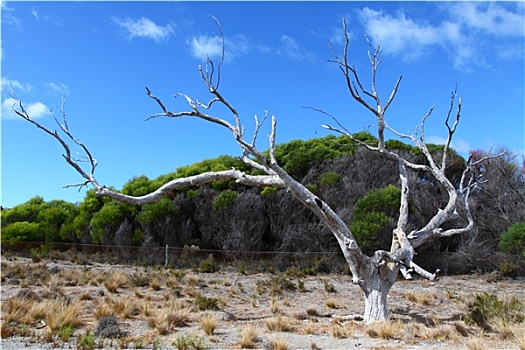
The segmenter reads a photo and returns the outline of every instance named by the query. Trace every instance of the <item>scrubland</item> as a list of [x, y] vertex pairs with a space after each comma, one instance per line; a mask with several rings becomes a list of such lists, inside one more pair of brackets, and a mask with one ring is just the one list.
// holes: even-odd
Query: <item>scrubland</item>
[[27, 348], [42, 349], [291, 349], [525, 349], [525, 280], [505, 278], [493, 274], [481, 275], [444, 276], [435, 282], [420, 280], [396, 282], [389, 295], [390, 321], [364, 325], [357, 316], [364, 311], [364, 300], [358, 287], [351, 284], [351, 276], [341, 273], [322, 273], [313, 269], [303, 269], [293, 265], [281, 271], [267, 266], [263, 269], [248, 268], [244, 261], [218, 265], [211, 257], [190, 268], [124, 265], [83, 261], [79, 263], [60, 259], [33, 259], [4, 253], [1, 262], [1, 332], [3, 349]]

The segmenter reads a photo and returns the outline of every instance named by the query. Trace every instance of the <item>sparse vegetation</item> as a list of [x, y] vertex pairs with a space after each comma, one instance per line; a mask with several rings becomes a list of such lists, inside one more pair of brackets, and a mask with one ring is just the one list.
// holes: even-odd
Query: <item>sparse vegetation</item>
[[281, 316], [277, 316], [277, 317], [272, 318], [265, 321], [265, 324], [268, 330], [274, 332], [291, 332], [292, 330], [290, 319]]
[[252, 349], [257, 347], [258, 338], [258, 334], [256, 329], [254, 326], [250, 325], [242, 330], [239, 346], [242, 348]]
[[218, 322], [216, 318], [213, 314], [207, 313], [203, 315], [202, 315], [200, 319], [200, 324], [204, 332], [208, 335], [212, 335], [217, 327], [218, 326]]
[[435, 295], [433, 295], [429, 293], [409, 292], [408, 292], [404, 294], [405, 298], [410, 301], [425, 306], [430, 304], [431, 300], [435, 299], [438, 297]]
[[277, 339], [272, 339], [269, 341], [268, 348], [270, 350], [288, 350], [289, 348], [288, 342], [284, 339], [280, 338], [275, 338]]
[[322, 282], [324, 286], [324, 290], [328, 293], [335, 293], [337, 292], [335, 287], [332, 283], [325, 279], [321, 279]]
[[198, 295], [195, 298], [195, 303], [198, 308], [202, 311], [209, 310], [216, 310], [218, 307], [218, 302], [219, 302], [217, 298], [209, 297], [204, 296], [200, 294], [196, 294]]
[[467, 303], [469, 308], [465, 316], [465, 322], [471, 324], [475, 324], [485, 329], [489, 329], [493, 327], [496, 322], [501, 322], [507, 324], [521, 323], [525, 321], [525, 303], [514, 296], [509, 296], [501, 299], [495, 294], [484, 293], [480, 294], [476, 294], [473, 299]]
[[337, 301], [333, 299], [330, 299], [326, 301], [326, 306], [330, 309], [336, 309], [338, 307], [337, 302]]
[[399, 337], [399, 332], [402, 327], [402, 323], [398, 321], [390, 322], [392, 321], [385, 321], [381, 322], [375, 322], [367, 325], [366, 329], [366, 333], [371, 337], [376, 337], [386, 339], [395, 339]]
[[[21, 277], [27, 280], [28, 271], [17, 267], [16, 261], [2, 262], [3, 285], [20, 290], [2, 303], [2, 337], [22, 336], [37, 342], [56, 344], [71, 342], [79, 349], [114, 348], [161, 348], [167, 345], [184, 349], [204, 349], [221, 343], [222, 331], [217, 332], [218, 325], [226, 321], [225, 328], [236, 322], [235, 318], [247, 310], [254, 315], [275, 315], [270, 318], [255, 318], [244, 328], [239, 329], [237, 347], [242, 348], [259, 348], [261, 344], [256, 327], [265, 327], [265, 333], [293, 332], [312, 336], [329, 334], [333, 339], [351, 338], [356, 333], [364, 334], [367, 339], [395, 339], [400, 348], [423, 341], [457, 344], [474, 349], [488, 349], [487, 340], [513, 343], [524, 349], [523, 301], [509, 295], [484, 293], [472, 295], [463, 288], [448, 282], [442, 290], [438, 283], [435, 288], [423, 282], [424, 289], [404, 291], [398, 296], [413, 303], [410, 316], [421, 313], [409, 322], [394, 321], [364, 325], [352, 320], [346, 321], [338, 317], [329, 317], [333, 313], [347, 313], [346, 297], [342, 291], [338, 299], [328, 298], [327, 290], [336, 289], [338, 279], [328, 276], [322, 279], [304, 273], [298, 264], [293, 264], [282, 273], [252, 275], [240, 274], [243, 280], [238, 280], [234, 273], [221, 267], [220, 274], [195, 272], [189, 275], [186, 270], [172, 270], [161, 267], [127, 267], [132, 271], [124, 273], [120, 267], [104, 272], [93, 267], [88, 270], [73, 268], [49, 270], [47, 259], [32, 264], [37, 272], [29, 279], [40, 284], [25, 288], [19, 284], [7, 284], [11, 279]], [[145, 321], [148, 332], [140, 336], [127, 337], [126, 329], [131, 323]], [[463, 318], [468, 324], [458, 320], [450, 321], [450, 315], [442, 313], [449, 307], [457, 309], [455, 319]], [[110, 280], [115, 282], [117, 293], [110, 293], [103, 283]], [[301, 283], [310, 283], [312, 289], [305, 293], [297, 293]], [[291, 343], [281, 336], [282, 344], [276, 341], [272, 346], [289, 348]], [[298, 300], [305, 297], [312, 302], [301, 311], [296, 308], [303, 306]], [[164, 287], [152, 289], [152, 282], [156, 282]], [[321, 342], [315, 341], [317, 348], [324, 348]], [[327, 308], [334, 311], [323, 313], [319, 311]], [[491, 338], [483, 339], [483, 334], [491, 334]], [[205, 334], [206, 338], [197, 336], [198, 332]], [[404, 314], [402, 309], [393, 312]], [[223, 315], [232, 315], [230, 320]], [[292, 282], [296, 278], [303, 282]], [[510, 286], [502, 281], [501, 285]]]

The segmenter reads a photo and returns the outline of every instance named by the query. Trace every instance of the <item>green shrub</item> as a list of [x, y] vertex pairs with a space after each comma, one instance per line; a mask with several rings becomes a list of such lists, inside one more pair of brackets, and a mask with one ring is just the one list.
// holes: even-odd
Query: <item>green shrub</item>
[[25, 221], [15, 222], [6, 226], [2, 228], [1, 241], [10, 241], [14, 242], [21, 241], [33, 241], [38, 242], [44, 241], [44, 233], [39, 223]]
[[198, 267], [199, 272], [206, 273], [213, 273], [219, 270], [215, 260], [211, 254], [207, 259], [203, 260], [199, 263], [199, 269]]
[[525, 222], [519, 222], [511, 225], [500, 237], [500, 241], [498, 247], [501, 251], [505, 251], [517, 253], [521, 253], [525, 258]]
[[325, 291], [328, 293], [335, 293], [337, 292], [335, 286], [330, 282], [325, 279], [321, 279], [322, 282], [324, 286]]
[[186, 191], [186, 196], [189, 198], [196, 198], [200, 193], [200, 189], [189, 189], [187, 190]]
[[95, 349], [95, 348], [97, 344], [97, 339], [96, 335], [95, 335], [89, 331], [87, 333], [80, 335], [77, 339], [77, 347], [79, 350], [90, 349]]
[[[390, 219], [395, 217], [398, 213], [400, 202], [401, 190], [397, 187], [393, 185], [389, 185], [384, 188], [372, 190], [357, 201], [353, 211], [353, 218], [350, 229], [361, 247], [364, 251], [372, 251], [381, 248], [380, 243], [380, 236], [381, 232], [390, 221]], [[390, 238], [390, 233], [387, 234]]]
[[218, 307], [218, 299], [216, 298], [209, 297], [203, 296], [199, 293], [195, 298], [195, 303], [198, 308], [202, 311], [211, 310], [216, 310]]
[[271, 288], [274, 293], [280, 293], [285, 290], [293, 290], [297, 289], [295, 284], [288, 275], [284, 274], [278, 274], [271, 279]]
[[158, 221], [163, 220], [167, 217], [175, 215], [177, 212], [177, 208], [174, 204], [173, 201], [166, 197], [155, 203], [147, 204], [142, 206], [142, 210], [137, 217], [140, 223], [145, 224], [151, 224]]
[[272, 196], [276, 194], [278, 190], [277, 188], [271, 187], [266, 187], [261, 191], [261, 195], [264, 196]]
[[306, 184], [306, 188], [311, 192], [314, 193], [318, 193], [319, 188], [317, 184], [309, 183], [310, 184]]
[[488, 330], [494, 322], [498, 319], [508, 324], [513, 323], [520, 323], [525, 321], [525, 304], [517, 298], [513, 296], [505, 300], [499, 300], [496, 294], [490, 294], [485, 292], [485, 293], [475, 295], [474, 301], [469, 304], [469, 310], [464, 317], [465, 322], [468, 324], [475, 324]]
[[175, 340], [172, 345], [173, 345], [179, 350], [189, 350], [193, 349], [198, 350], [203, 350], [207, 348], [207, 346], [204, 338], [200, 337], [196, 337], [191, 335], [185, 336], [187, 335], [179, 335]]
[[233, 204], [236, 200], [238, 195], [236, 191], [230, 190], [224, 190], [216, 197], [212, 204], [212, 208], [215, 210], [222, 210], [228, 207]]
[[320, 184], [326, 186], [332, 185], [338, 182], [342, 179], [341, 175], [335, 172], [326, 172], [321, 175], [320, 174], [319, 180]]

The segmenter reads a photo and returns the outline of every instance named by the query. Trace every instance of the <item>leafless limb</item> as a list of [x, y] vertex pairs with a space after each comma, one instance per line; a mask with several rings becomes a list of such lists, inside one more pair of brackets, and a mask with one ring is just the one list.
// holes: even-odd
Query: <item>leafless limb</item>
[[[94, 185], [95, 187], [100, 186], [96, 180], [94, 174], [97, 164], [96, 160], [94, 159], [86, 145], [79, 140], [73, 137], [69, 130], [66, 123], [60, 124], [56, 118], [54, 118], [57, 123], [61, 128], [61, 129], [72, 141], [83, 149], [90, 164], [90, 171], [88, 172], [84, 170], [72, 156], [71, 150], [69, 146], [59, 134], [56, 130], [52, 130], [42, 125], [33, 119], [31, 117], [25, 108], [22, 101], [16, 97], [16, 96], [12, 91], [7, 93], [16, 101], [16, 105], [13, 107], [13, 111], [19, 116], [54, 138], [60, 143], [65, 153], [62, 155], [66, 162], [76, 170], [85, 180], [84, 182], [74, 185], [69, 185], [66, 187], [79, 187], [79, 190], [90, 183]], [[66, 115], [63, 108], [65, 101], [62, 101], [61, 113], [64, 121], [66, 117]]]
[[[212, 97], [208, 103], [202, 103], [186, 94], [178, 93], [174, 97], [183, 97], [189, 108], [183, 111], [173, 112], [146, 87], [146, 93], [160, 108], [161, 112], [150, 116], [146, 120], [162, 117], [176, 118], [194, 117], [228, 129], [242, 150], [242, 161], [266, 174], [254, 176], [235, 169], [203, 173], [198, 175], [172, 180], [153, 192], [143, 196], [128, 196], [99, 185], [93, 174], [96, 168], [96, 162], [86, 146], [72, 135], [67, 125], [63, 100], [61, 109], [63, 124], [58, 123], [69, 140], [82, 148], [91, 166], [89, 174], [71, 156], [71, 151], [64, 137], [31, 119], [20, 100], [16, 99], [18, 105], [17, 114], [56, 139], [65, 151], [64, 159], [86, 180], [81, 186], [91, 183], [100, 195], [122, 202], [139, 205], [158, 201], [173, 190], [195, 186], [219, 180], [230, 180], [248, 186], [285, 188], [323, 222], [336, 238], [352, 274], [352, 281], [360, 286], [365, 295], [365, 321], [385, 320], [388, 316], [386, 297], [399, 272], [409, 279], [412, 271], [433, 281], [437, 275], [424, 270], [412, 261], [417, 247], [431, 239], [467, 231], [474, 225], [469, 206], [469, 195], [479, 182], [468, 169], [493, 156], [486, 155], [476, 162], [469, 163], [462, 176], [459, 192], [445, 175], [446, 155], [459, 122], [462, 101], [458, 98], [458, 106], [452, 126], [449, 121], [454, 111], [456, 92], [452, 93], [451, 104], [445, 123], [448, 135], [440, 167], [436, 164], [425, 142], [425, 121], [433, 112], [434, 106], [423, 116], [420, 126], [413, 135], [400, 133], [388, 125], [383, 116], [396, 96], [402, 77], [397, 79], [386, 103], [382, 104], [376, 89], [376, 77], [381, 51], [379, 45], [369, 52], [372, 75], [371, 90], [365, 89], [354, 66], [348, 64], [349, 37], [343, 19], [343, 29], [345, 40], [342, 59], [337, 56], [332, 46], [330, 48], [335, 59], [329, 61], [337, 64], [343, 75], [348, 89], [353, 99], [373, 113], [377, 121], [378, 147], [359, 142], [335, 117], [319, 109], [309, 108], [328, 116], [336, 123], [336, 127], [322, 125], [327, 129], [346, 135], [371, 150], [378, 152], [386, 159], [397, 162], [401, 186], [401, 205], [399, 211], [400, 217], [392, 236], [392, 243], [390, 251], [379, 250], [371, 257], [364, 255], [345, 222], [329, 205], [290, 175], [279, 165], [275, 156], [275, 146], [277, 130], [277, 119], [272, 115], [270, 129], [268, 133], [269, 157], [258, 149], [256, 142], [260, 131], [269, 114], [266, 110], [261, 122], [256, 115], [254, 133], [249, 141], [244, 138], [244, 128], [239, 114], [232, 104], [219, 91], [222, 64], [224, 60], [224, 36], [218, 20], [213, 16], [222, 39], [222, 54], [217, 68], [208, 57], [204, 70], [199, 66], [199, 72]], [[405, 231], [409, 220], [408, 200], [410, 192], [407, 169], [419, 170], [429, 173], [448, 192], [448, 201], [444, 209], [439, 208], [436, 213], [423, 228], [414, 231], [407, 235]], [[424, 154], [429, 164], [420, 164], [409, 161], [393, 150], [388, 150], [385, 145], [385, 129], [402, 138], [410, 139]], [[446, 230], [441, 229], [442, 224], [458, 217], [458, 208], [462, 204], [467, 214], [468, 226]], [[222, 105], [230, 112], [234, 122], [214, 116], [210, 111], [216, 104]]]

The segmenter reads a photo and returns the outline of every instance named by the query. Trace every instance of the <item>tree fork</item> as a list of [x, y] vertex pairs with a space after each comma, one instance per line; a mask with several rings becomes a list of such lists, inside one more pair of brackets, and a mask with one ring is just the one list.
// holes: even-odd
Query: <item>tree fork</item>
[[[348, 64], [348, 53], [349, 41], [344, 20], [343, 29], [345, 40], [342, 60], [337, 56], [334, 49], [330, 46], [335, 62], [340, 68], [352, 99], [372, 113], [377, 121], [379, 142], [377, 146], [372, 146], [359, 141], [333, 116], [337, 126], [322, 125], [327, 129], [347, 136], [364, 147], [380, 154], [388, 161], [397, 161], [401, 188], [401, 203], [397, 228], [393, 231], [390, 251], [379, 250], [371, 257], [364, 255], [344, 220], [329, 205], [280, 167], [275, 156], [275, 142], [277, 127], [276, 117], [271, 117], [271, 128], [268, 134], [269, 157], [255, 146], [260, 130], [267, 116], [267, 111], [261, 123], [255, 116], [255, 130], [249, 142], [244, 137], [244, 128], [238, 112], [219, 91], [222, 64], [224, 60], [224, 37], [218, 21], [214, 18], [222, 38], [222, 55], [216, 71], [212, 60], [207, 60], [205, 69], [199, 68], [199, 72], [212, 97], [208, 103], [202, 103], [183, 93], [175, 95], [184, 98], [190, 110], [171, 112], [162, 101], [146, 87], [146, 94], [160, 107], [161, 112], [150, 116], [147, 120], [162, 117], [176, 118], [191, 117], [201, 119], [228, 129], [243, 152], [241, 159], [245, 164], [264, 173], [263, 175], [250, 175], [235, 169], [205, 173], [170, 181], [151, 193], [137, 197], [124, 195], [99, 184], [94, 174], [97, 163], [87, 147], [73, 136], [68, 127], [62, 103], [62, 124], [55, 118], [64, 136], [42, 125], [31, 118], [20, 100], [10, 93], [17, 102], [16, 114], [54, 138], [63, 146], [65, 161], [84, 178], [85, 182], [73, 186], [93, 185], [98, 195], [112, 198], [117, 201], [132, 204], [143, 204], [156, 202], [176, 189], [198, 186], [217, 180], [232, 180], [247, 186], [271, 187], [287, 189], [299, 201], [315, 214], [330, 230], [337, 240], [352, 274], [352, 281], [360, 287], [364, 294], [365, 302], [364, 322], [383, 321], [388, 319], [387, 296], [400, 271], [409, 280], [412, 271], [432, 281], [437, 275], [424, 270], [412, 261], [415, 248], [432, 239], [467, 232], [474, 225], [469, 206], [469, 196], [479, 183], [470, 170], [485, 160], [495, 156], [485, 155], [473, 163], [469, 161], [463, 173], [458, 190], [445, 175], [447, 152], [459, 121], [462, 102], [460, 98], [453, 122], [450, 126], [457, 93], [452, 93], [451, 106], [445, 122], [448, 132], [441, 164], [436, 163], [425, 143], [424, 129], [425, 121], [432, 113], [433, 107], [423, 117], [420, 126], [413, 135], [399, 133], [387, 123], [384, 117], [399, 88], [401, 77], [397, 79], [386, 103], [382, 104], [376, 90], [375, 82], [381, 51], [379, 45], [369, 52], [372, 74], [371, 91], [364, 87], [355, 68]], [[438, 208], [431, 220], [423, 227], [406, 234], [409, 221], [408, 198], [410, 191], [408, 177], [408, 170], [422, 171], [434, 178], [439, 186], [445, 189], [449, 197], [444, 209]], [[392, 150], [385, 148], [385, 131], [389, 131], [400, 138], [412, 140], [425, 157], [428, 164], [413, 163]], [[442, 224], [457, 217], [460, 206], [466, 213], [467, 225], [459, 228], [441, 229]], [[235, 123], [205, 113], [218, 103], [232, 114]], [[84, 151], [82, 160], [72, 158], [68, 139]], [[86, 159], [90, 169], [84, 169], [84, 164]]]

